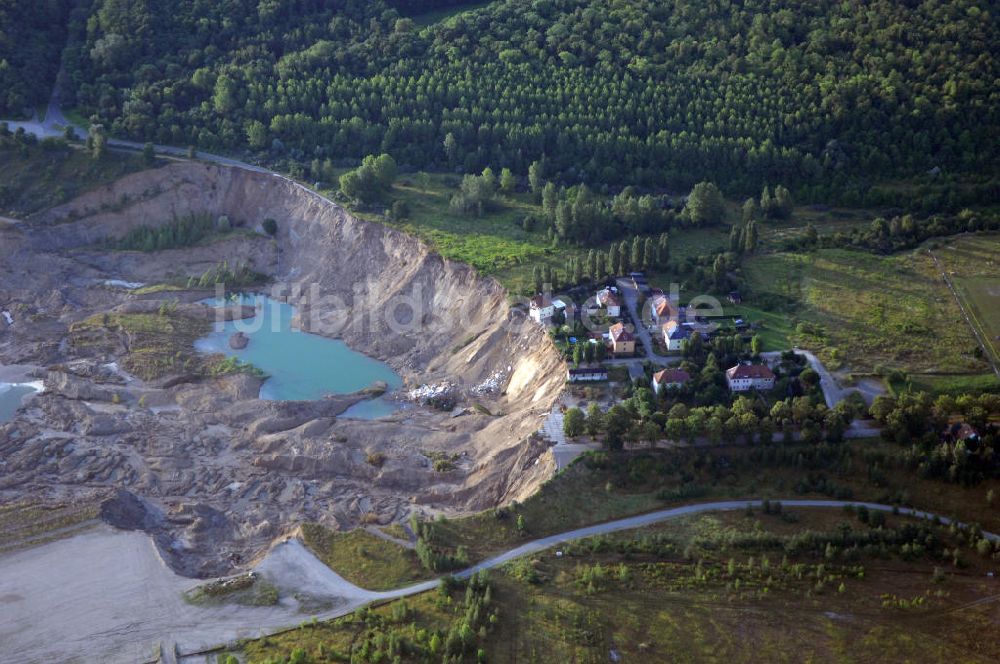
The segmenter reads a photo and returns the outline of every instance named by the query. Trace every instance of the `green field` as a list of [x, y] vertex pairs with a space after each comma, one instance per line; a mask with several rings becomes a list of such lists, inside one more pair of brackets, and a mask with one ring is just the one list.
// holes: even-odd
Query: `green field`
[[918, 251], [885, 257], [858, 251], [825, 249], [810, 253], [779, 252], [751, 257], [744, 264], [744, 275], [748, 287], [743, 299], [747, 305], [788, 318], [787, 342], [816, 351], [830, 368], [864, 372], [888, 368], [914, 373], [983, 374], [988, 367], [975, 353], [977, 343], [926, 252]]
[[949, 272], [954, 285], [963, 299], [963, 303], [996, 362], [1000, 362], [1000, 235], [989, 234], [958, 237], [935, 251], [935, 254]]
[[316, 524], [304, 524], [303, 529], [303, 542], [325, 563], [350, 582], [370, 590], [384, 590], [399, 587], [425, 578], [430, 574], [421, 567], [416, 555], [412, 550], [378, 537], [363, 529], [358, 529], [344, 533], [331, 531]]

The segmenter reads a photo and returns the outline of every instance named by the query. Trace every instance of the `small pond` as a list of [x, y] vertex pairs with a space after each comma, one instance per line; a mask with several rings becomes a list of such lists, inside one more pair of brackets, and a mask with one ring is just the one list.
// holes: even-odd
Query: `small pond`
[[[300, 331], [291, 327], [296, 307], [261, 295], [242, 295], [238, 302], [255, 306], [258, 314], [252, 319], [215, 323], [212, 332], [195, 343], [197, 350], [208, 353], [221, 353], [251, 363], [265, 372], [269, 377], [262, 385], [259, 398], [269, 400], [315, 400], [330, 394], [346, 394], [372, 386], [377, 381], [383, 381], [392, 390], [401, 386], [402, 380], [388, 365], [352, 350], [342, 341]], [[399, 406], [391, 399], [381, 397], [356, 404], [343, 416], [361, 419], [372, 419], [390, 414]], [[249, 339], [247, 347], [238, 351], [230, 347], [229, 338], [237, 331], [243, 331]], [[214, 306], [222, 306], [222, 300], [211, 298], [204, 303]]]
[[42, 387], [41, 383], [0, 383], [0, 423], [9, 421], [13, 418], [16, 411], [24, 402], [28, 396], [41, 391]]

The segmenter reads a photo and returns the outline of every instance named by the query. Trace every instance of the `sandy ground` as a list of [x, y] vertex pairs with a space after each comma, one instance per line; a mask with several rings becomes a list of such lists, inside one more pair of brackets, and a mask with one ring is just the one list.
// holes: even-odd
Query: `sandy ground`
[[[0, 661], [28, 664], [38, 662], [141, 662], [153, 660], [157, 644], [186, 653], [297, 623], [307, 618], [289, 592], [279, 605], [272, 607], [247, 607], [231, 605], [200, 607], [185, 603], [181, 593], [201, 582], [176, 575], [163, 563], [150, 538], [141, 532], [124, 532], [102, 525], [80, 535], [0, 557]], [[306, 592], [320, 600], [323, 614], [341, 614], [378, 596], [351, 585], [322, 565], [297, 540], [278, 545], [257, 570], [280, 588]]]

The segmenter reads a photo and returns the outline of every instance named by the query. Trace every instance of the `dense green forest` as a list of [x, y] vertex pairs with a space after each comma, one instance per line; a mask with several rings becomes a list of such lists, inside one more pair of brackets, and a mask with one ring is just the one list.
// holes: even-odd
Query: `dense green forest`
[[47, 101], [49, 97], [59, 69], [60, 53], [65, 43], [70, 0], [0, 0], [0, 117], [19, 116]]
[[[523, 175], [532, 160], [545, 156], [549, 175], [564, 181], [685, 187], [707, 177], [730, 191], [757, 191], [764, 183], [787, 182], [810, 197], [864, 178], [913, 175], [937, 166], [947, 171], [969, 172], [996, 167], [1000, 104], [995, 46], [1000, 40], [992, 4], [974, 1], [746, 0], [501, 0], [422, 29], [380, 0], [254, 0], [133, 2], [97, 0], [81, 5], [74, 20], [68, 61], [76, 104], [96, 115], [118, 135], [214, 150], [252, 149], [271, 159], [354, 158], [387, 151], [403, 166], [448, 167], [465, 172], [506, 166]], [[437, 2], [395, 3], [406, 10], [452, 4]]]

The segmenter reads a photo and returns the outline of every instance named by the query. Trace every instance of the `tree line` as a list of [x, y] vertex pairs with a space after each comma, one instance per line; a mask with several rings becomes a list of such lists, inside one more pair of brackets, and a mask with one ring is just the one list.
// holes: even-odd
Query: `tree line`
[[[137, 139], [226, 151], [246, 151], [268, 160], [357, 159], [367, 154], [389, 153], [403, 166], [477, 172], [490, 165], [524, 175], [533, 161], [545, 158], [551, 179], [566, 184], [686, 188], [708, 179], [733, 192], [756, 192], [767, 183], [784, 182], [812, 199], [881, 177], [912, 176], [936, 166], [956, 174], [995, 169], [999, 155], [994, 138], [1000, 119], [993, 44], [1000, 42], [996, 20], [973, 0], [925, 3], [766, 0], [752, 3], [638, 0], [626, 3], [586, 0], [498, 1], [423, 29], [380, 0], [320, 0], [126, 3], [97, 0], [75, 8], [66, 55], [68, 102], [97, 117], [111, 132]], [[406, 11], [440, 4], [407, 3]]]

